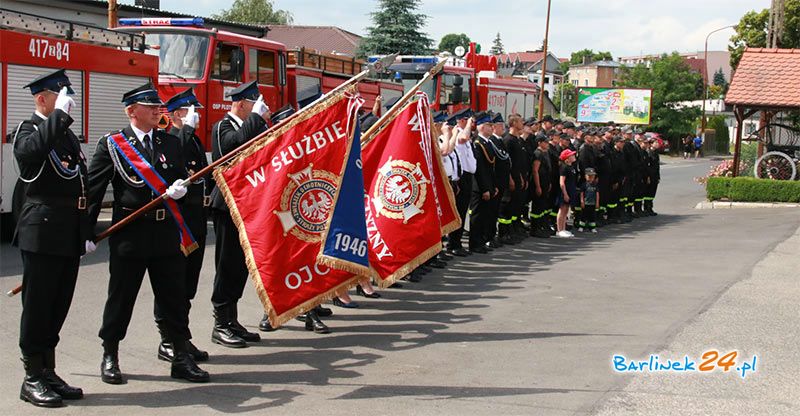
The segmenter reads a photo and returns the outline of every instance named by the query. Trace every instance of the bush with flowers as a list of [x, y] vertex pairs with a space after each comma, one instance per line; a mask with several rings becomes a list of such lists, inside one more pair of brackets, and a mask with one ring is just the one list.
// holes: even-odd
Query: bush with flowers
[[[707, 175], [702, 177], [695, 177], [694, 180], [699, 183], [705, 185], [710, 177], [734, 177], [733, 172], [734, 162], [731, 158], [723, 161], [719, 164], [711, 168], [711, 169]], [[746, 173], [749, 169], [748, 164], [740, 160], [739, 169], [740, 174]]]

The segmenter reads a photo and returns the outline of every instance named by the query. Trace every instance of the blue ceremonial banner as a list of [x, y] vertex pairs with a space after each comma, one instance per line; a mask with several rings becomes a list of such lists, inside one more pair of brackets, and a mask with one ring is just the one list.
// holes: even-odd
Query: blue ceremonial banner
[[342, 270], [363, 274], [363, 270], [346, 266], [350, 264], [356, 264], [369, 269], [367, 232], [364, 199], [364, 182], [361, 163], [360, 126], [356, 119], [353, 137], [341, 183], [337, 193], [324, 242], [318, 262]]

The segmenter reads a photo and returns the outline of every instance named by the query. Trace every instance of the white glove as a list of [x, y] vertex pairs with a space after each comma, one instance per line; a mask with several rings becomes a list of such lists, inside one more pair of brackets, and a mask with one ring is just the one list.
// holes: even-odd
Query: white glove
[[263, 97], [264, 96], [260, 95], [256, 102], [255, 102], [251, 111], [263, 117], [265, 113], [269, 112], [269, 106], [263, 101]]
[[178, 178], [172, 185], [167, 188], [166, 193], [169, 197], [175, 200], [179, 199], [186, 195], [188, 189], [183, 184], [183, 180]]
[[85, 243], [85, 255], [91, 254], [92, 253], [96, 251], [96, 246], [94, 242], [90, 240], [86, 240]]
[[183, 124], [187, 125], [195, 129], [200, 118], [199, 114], [195, 110], [195, 106], [193, 105], [189, 107], [186, 115], [182, 119]]
[[68, 114], [69, 114], [71, 110], [75, 105], [74, 100], [67, 95], [67, 87], [62, 87], [59, 93], [55, 103], [55, 108], [63, 111]]

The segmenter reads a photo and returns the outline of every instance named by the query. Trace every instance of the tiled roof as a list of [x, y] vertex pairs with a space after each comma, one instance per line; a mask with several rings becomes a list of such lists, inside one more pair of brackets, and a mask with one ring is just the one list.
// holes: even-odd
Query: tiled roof
[[355, 34], [333, 26], [308, 26], [286, 25], [269, 25], [268, 39], [282, 43], [286, 45], [287, 49], [293, 49], [303, 47], [316, 50], [322, 53], [330, 53], [334, 52], [353, 56], [361, 40], [360, 36]]
[[699, 58], [686, 58], [684, 57], [683, 61], [690, 67], [692, 71], [699, 73], [702, 77], [704, 82], [708, 83], [708, 76], [707, 65], [705, 59]]
[[520, 63], [521, 62], [531, 64], [535, 63], [541, 60], [543, 56], [543, 52], [539, 51], [540, 52], [514, 52], [505, 54], [501, 54], [497, 56], [499, 62], [504, 62], [508, 61], [513, 62], [518, 59]]
[[747, 48], [744, 53], [738, 67], [734, 73], [725, 101], [729, 104], [759, 107], [800, 107], [800, 49], [783, 49]]

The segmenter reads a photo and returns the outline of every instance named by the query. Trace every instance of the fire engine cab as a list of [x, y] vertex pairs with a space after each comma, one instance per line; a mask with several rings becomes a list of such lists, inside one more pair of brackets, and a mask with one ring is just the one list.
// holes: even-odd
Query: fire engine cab
[[60, 68], [64, 68], [72, 84], [76, 106], [70, 114], [74, 120], [71, 128], [82, 141], [82, 149], [87, 158], [91, 159], [97, 142], [103, 135], [128, 123], [121, 100], [123, 93], [158, 77], [158, 59], [144, 53], [145, 37], [38, 16], [0, 9], [0, 92], [0, 127], [2, 131], [0, 151], [0, 209], [3, 232], [8, 233], [15, 222], [9, 216], [13, 210], [14, 192], [21, 192], [22, 187], [17, 187], [19, 172], [13, 154], [13, 138], [18, 125], [33, 114], [34, 108], [30, 91], [21, 87], [36, 77]]
[[[119, 20], [121, 31], [143, 35], [148, 46], [146, 53], [157, 55], [160, 63], [158, 89], [163, 100], [189, 87], [193, 87], [196, 95], [205, 108], [199, 111], [201, 116], [198, 134], [208, 150], [211, 128], [231, 107], [231, 100], [224, 94], [241, 83], [256, 80], [265, 101], [273, 111], [287, 104], [297, 105], [331, 90], [362, 70], [364, 62], [351, 58], [319, 53], [305, 49], [287, 50], [283, 44], [268, 40], [205, 27], [202, 19], [137, 18]], [[386, 99], [402, 95], [402, 86], [393, 82], [366, 80], [359, 83], [359, 93], [366, 99], [365, 108], [370, 108], [379, 93]]]

